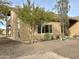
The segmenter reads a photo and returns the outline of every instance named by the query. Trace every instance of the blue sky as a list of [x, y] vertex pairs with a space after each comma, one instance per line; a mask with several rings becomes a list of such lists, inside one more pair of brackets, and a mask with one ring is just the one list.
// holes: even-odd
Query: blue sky
[[[45, 8], [47, 10], [52, 10], [52, 7], [53, 9], [56, 4], [56, 0], [31, 0], [33, 2], [34, 1], [35, 5]], [[71, 7], [69, 12], [69, 16], [79, 16], [79, 0], [69, 0], [70, 2]], [[22, 5], [24, 1], [25, 4], [26, 0], [10, 0], [14, 3], [11, 5], [15, 6], [18, 5]]]
[[[6, 29], [6, 21], [3, 21], [1, 18], [0, 21], [0, 28], [2, 29]], [[8, 17], [8, 21], [10, 18], [11, 17]]]
[[[6, 28], [5, 25], [6, 27], [6, 22], [1, 20], [0, 18], [0, 28], [5, 29]], [[3, 21], [3, 25], [2, 23]]]

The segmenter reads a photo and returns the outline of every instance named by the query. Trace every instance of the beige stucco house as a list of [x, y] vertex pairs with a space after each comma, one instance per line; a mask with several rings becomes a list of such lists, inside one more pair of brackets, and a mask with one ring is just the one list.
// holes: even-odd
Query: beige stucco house
[[[15, 33], [13, 34], [15, 38], [17, 35], [18, 37], [18, 30], [16, 29], [19, 29], [20, 38], [24, 40], [26, 40], [25, 38], [27, 38], [27, 40], [32, 38], [30, 37], [32, 36], [30, 36], [32, 31], [30, 27], [26, 25], [25, 25], [21, 22], [19, 20], [19, 24], [18, 21], [19, 19], [14, 11], [11, 11], [11, 18], [10, 23], [12, 27], [12, 33]], [[33, 33], [37, 40], [37, 38], [42, 38], [43, 38], [43, 37], [45, 33], [49, 33], [53, 35], [57, 35], [57, 36], [61, 34], [61, 31], [60, 22], [46, 22], [48, 23], [44, 23], [40, 26], [37, 26], [35, 31]], [[70, 36], [72, 36], [79, 35], [79, 17], [69, 17], [70, 27], [69, 28]]]
[[[79, 35], [79, 16], [75, 17], [69, 17], [69, 21], [70, 25], [69, 28], [70, 36], [74, 36]], [[52, 26], [52, 32], [57, 35], [61, 34], [61, 31], [60, 22], [49, 22], [46, 24], [51, 24]]]

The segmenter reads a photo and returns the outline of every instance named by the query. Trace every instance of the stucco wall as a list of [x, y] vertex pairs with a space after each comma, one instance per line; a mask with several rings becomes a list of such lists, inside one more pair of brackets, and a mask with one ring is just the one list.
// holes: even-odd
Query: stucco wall
[[11, 11], [11, 31], [13, 39], [16, 40], [18, 39], [18, 29], [17, 31], [18, 27], [18, 22], [17, 24], [18, 19], [16, 13], [13, 11]]
[[[52, 25], [52, 33], [49, 34], [56, 36], [57, 36], [61, 34], [61, 30], [60, 23], [58, 22], [49, 22], [42, 24], [45, 25], [45, 24], [48, 25]], [[36, 30], [34, 34], [38, 37], [39, 40], [39, 38], [43, 39], [45, 34], [47, 33], [38, 33]]]

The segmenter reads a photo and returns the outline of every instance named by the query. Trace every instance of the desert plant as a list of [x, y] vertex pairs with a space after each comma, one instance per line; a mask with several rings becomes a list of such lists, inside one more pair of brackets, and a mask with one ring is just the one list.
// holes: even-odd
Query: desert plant
[[0, 30], [0, 34], [2, 34], [3, 30], [1, 28]]
[[43, 41], [44, 39], [44, 41], [49, 40], [53, 40], [53, 35], [49, 33], [45, 33]]

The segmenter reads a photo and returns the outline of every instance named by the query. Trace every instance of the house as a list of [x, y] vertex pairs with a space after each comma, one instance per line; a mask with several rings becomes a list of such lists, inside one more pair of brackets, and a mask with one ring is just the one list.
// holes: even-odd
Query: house
[[[79, 16], [75, 17], [69, 17], [69, 24], [70, 22], [69, 29], [69, 33], [70, 31], [69, 35], [72, 37], [77, 35], [78, 37], [79, 33]], [[60, 35], [61, 33], [61, 29], [60, 22], [49, 22], [45, 24], [44, 23], [43, 27], [46, 26], [50, 26], [50, 24], [52, 28], [47, 27], [49, 28], [47, 29], [48, 28], [44, 28], [48, 31], [49, 29], [53, 31], [49, 32], [49, 33], [53, 33], [55, 35]], [[40, 32], [43, 33], [44, 33], [44, 32]], [[43, 28], [42, 27], [42, 29], [43, 29]], [[45, 32], [45, 33], [46, 33], [47, 32]]]
[[[23, 40], [28, 40], [32, 38], [31, 33], [33, 31], [31, 29], [30, 26], [27, 25], [24, 25], [22, 22], [19, 21], [19, 23], [18, 23], [19, 18], [17, 17], [16, 13], [14, 11], [11, 11], [11, 20], [10, 20], [10, 23], [12, 27], [12, 33], [14, 33], [13, 36], [16, 37], [16, 36], [20, 36], [21, 39]], [[41, 38], [44, 38], [45, 33], [50, 33], [51, 35], [59, 36], [61, 34], [61, 26], [60, 26], [60, 22], [47, 22], [42, 24], [42, 25], [38, 25], [38, 26], [37, 25], [35, 31], [33, 32], [33, 34], [35, 38], [38, 39], [38, 38], [41, 39]], [[70, 22], [69, 31], [70, 32], [70, 35], [71, 37], [76, 35], [79, 35], [79, 17], [77, 16], [77, 17], [69, 17], [69, 22]], [[18, 31], [20, 31], [18, 32]], [[19, 33], [19, 34], [18, 34]]]
[[[59, 36], [61, 33], [61, 29], [60, 22], [49, 22], [44, 24], [39, 28], [38, 28], [36, 36], [37, 34], [41, 36], [42, 35], [43, 37], [45, 33], [50, 33], [51, 35], [51, 33], [56, 36]], [[75, 17], [69, 17], [69, 24], [70, 22], [69, 29], [69, 33], [70, 37], [77, 36], [79, 36], [79, 16]], [[40, 31], [41, 29], [42, 26], [42, 31]]]

